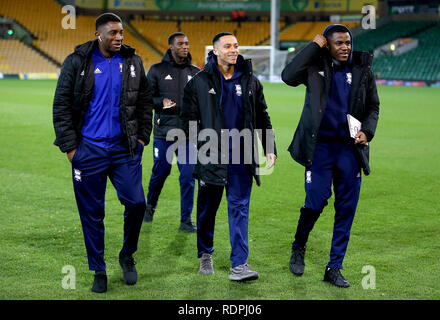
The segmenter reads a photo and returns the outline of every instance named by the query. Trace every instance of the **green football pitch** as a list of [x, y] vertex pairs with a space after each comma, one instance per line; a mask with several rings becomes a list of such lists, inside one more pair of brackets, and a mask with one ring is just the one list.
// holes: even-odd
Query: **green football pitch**
[[[310, 235], [306, 256], [306, 270], [302, 277], [292, 276], [288, 267], [293, 237], [304, 196], [304, 168], [292, 160], [286, 151], [298, 122], [304, 99], [305, 87], [292, 88], [282, 84], [264, 83], [264, 90], [276, 136], [278, 160], [272, 175], [262, 176], [262, 187], [253, 186], [249, 227], [250, 254], [248, 262], [260, 273], [260, 280], [247, 283], [233, 283], [228, 280], [230, 250], [226, 202], [224, 198], [217, 215], [215, 234], [214, 275], [206, 276], [198, 273], [199, 260], [196, 255], [196, 235], [178, 232], [180, 209], [178, 171], [175, 164], [161, 195], [153, 223], [142, 227], [138, 250], [135, 256], [139, 278], [136, 286], [125, 286], [118, 260], [118, 253], [122, 244], [123, 209], [112, 185], [108, 184], [106, 199], [106, 259], [109, 281], [107, 293], [100, 295], [90, 292], [93, 276], [88, 268], [81, 227], [72, 188], [71, 168], [67, 159], [53, 144], [52, 103], [56, 81], [0, 80], [0, 299], [163, 299], [276, 300], [321, 299], [393, 300], [398, 299], [440, 299], [440, 125], [440, 88], [377, 87], [382, 105], [375, 139], [371, 143], [371, 175], [363, 178], [360, 198], [342, 274], [352, 283], [349, 289], [336, 288], [322, 281], [324, 270], [329, 257], [334, 211], [332, 198]], [[145, 149], [143, 157], [143, 183], [146, 193], [152, 165], [152, 148], [150, 144]]]

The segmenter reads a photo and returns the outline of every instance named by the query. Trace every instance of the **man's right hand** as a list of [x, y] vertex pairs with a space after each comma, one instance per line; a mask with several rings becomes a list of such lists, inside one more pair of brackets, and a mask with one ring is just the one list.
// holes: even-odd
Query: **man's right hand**
[[76, 151], [76, 149], [73, 150], [67, 153], [68, 160], [71, 162], [72, 162], [72, 160]]
[[325, 47], [327, 45], [327, 41], [325, 37], [319, 34], [317, 34], [314, 39], [313, 42], [317, 43], [321, 48]]
[[171, 109], [175, 107], [176, 105], [176, 103], [171, 100], [167, 98], [164, 98], [163, 101], [163, 109]]

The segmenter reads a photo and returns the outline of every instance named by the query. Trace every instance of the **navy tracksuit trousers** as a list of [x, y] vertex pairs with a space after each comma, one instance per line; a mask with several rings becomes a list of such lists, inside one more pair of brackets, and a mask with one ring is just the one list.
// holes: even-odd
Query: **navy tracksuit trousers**
[[[194, 164], [196, 157], [196, 147], [188, 143], [185, 145], [179, 146], [175, 152], [177, 159], [177, 163], [180, 174], [179, 178], [181, 201], [181, 222], [190, 219], [194, 203], [194, 195], [195, 181], [193, 177]], [[151, 175], [147, 197], [147, 203], [155, 208], [157, 205], [159, 197], [165, 182], [171, 171], [172, 166], [171, 159], [167, 159], [167, 150], [173, 143], [173, 142], [160, 139], [154, 139], [153, 146], [153, 156], [154, 162]], [[180, 149], [182, 148], [187, 148], [184, 150]], [[192, 158], [190, 155], [192, 152]]]
[[107, 148], [102, 148], [83, 140], [79, 145], [72, 160], [73, 186], [82, 226], [90, 270], [101, 271], [106, 269], [104, 258], [104, 221], [105, 214], [104, 207], [107, 176], [114, 186], [121, 204], [125, 206], [124, 217], [124, 233], [123, 244], [121, 252], [125, 254], [132, 254], [136, 251], [143, 218], [146, 208], [144, 192], [142, 185], [142, 157], [143, 147], [139, 142], [132, 158], [127, 148], [120, 144]]
[[228, 208], [228, 216], [231, 250], [230, 259], [233, 267], [246, 263], [249, 251], [248, 246], [248, 231], [249, 207], [252, 185], [252, 179], [247, 170], [244, 164], [229, 164], [228, 169], [227, 182], [226, 187], [209, 184], [205, 184], [201, 181], [199, 181], [198, 197], [197, 202], [197, 237], [198, 257], [200, 258], [203, 253], [213, 254], [213, 244], [215, 221], [216, 214], [222, 198], [224, 187], [226, 190]]
[[305, 175], [305, 187], [306, 197], [304, 206], [300, 210], [300, 215], [294, 241], [292, 247], [305, 247], [309, 234], [324, 208], [328, 204], [327, 200], [332, 196], [331, 187], [333, 182], [335, 197], [334, 205], [335, 211], [333, 235], [330, 253], [330, 259], [327, 266], [331, 268], [336, 267], [342, 269], [342, 265], [349, 241], [350, 233], [359, 197], [361, 184], [361, 174], [359, 166], [355, 156], [354, 144], [351, 142], [340, 142], [330, 143], [318, 142], [314, 154], [312, 165], [306, 168]]

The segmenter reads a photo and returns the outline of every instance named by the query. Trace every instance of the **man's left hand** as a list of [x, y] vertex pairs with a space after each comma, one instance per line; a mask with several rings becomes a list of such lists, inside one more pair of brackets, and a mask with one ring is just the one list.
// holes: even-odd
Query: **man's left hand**
[[271, 169], [275, 165], [277, 157], [274, 153], [268, 153], [266, 156], [267, 162], [269, 165], [268, 164], [267, 169]]
[[356, 134], [355, 139], [355, 144], [357, 144], [366, 145], [367, 143], [367, 138], [365, 134], [361, 131], [360, 131]]

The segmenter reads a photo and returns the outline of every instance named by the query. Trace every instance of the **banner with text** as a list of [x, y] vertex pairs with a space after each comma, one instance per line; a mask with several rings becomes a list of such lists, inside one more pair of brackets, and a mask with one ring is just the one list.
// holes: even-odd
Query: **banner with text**
[[[94, 8], [96, 9], [103, 8], [107, 5], [105, 9], [147, 11], [192, 11], [215, 12], [229, 12], [235, 10], [242, 10], [249, 12], [270, 12], [271, 4], [271, 0], [253, 0], [249, 1], [243, 0], [226, 0], [222, 1], [202, 0], [106, 0], [77, 0], [75, 5], [85, 8]], [[280, 11], [285, 12], [360, 12], [363, 6], [368, 5], [373, 5], [377, 8], [378, 0], [284, 0], [280, 0]]]

